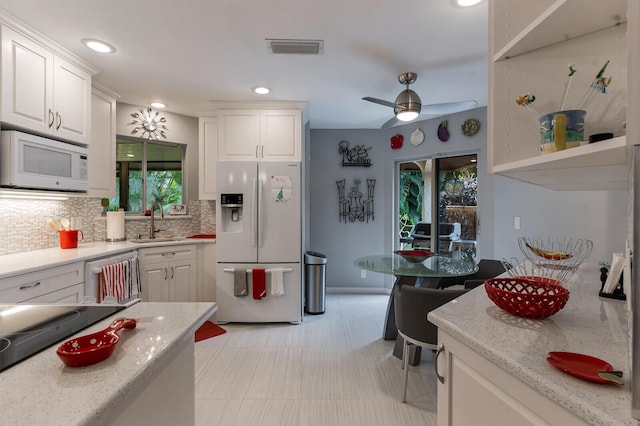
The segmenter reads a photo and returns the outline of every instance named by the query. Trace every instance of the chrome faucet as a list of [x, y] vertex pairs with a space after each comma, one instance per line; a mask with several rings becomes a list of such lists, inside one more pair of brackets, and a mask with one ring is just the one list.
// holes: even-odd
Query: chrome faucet
[[156, 201], [151, 204], [151, 216], [149, 234], [149, 238], [154, 240], [155, 236], [155, 232], [160, 231], [160, 229], [155, 229], [155, 220], [154, 211], [157, 206], [160, 213], [161, 220], [162, 219], [164, 219], [163, 210], [162, 205], [157, 201]]

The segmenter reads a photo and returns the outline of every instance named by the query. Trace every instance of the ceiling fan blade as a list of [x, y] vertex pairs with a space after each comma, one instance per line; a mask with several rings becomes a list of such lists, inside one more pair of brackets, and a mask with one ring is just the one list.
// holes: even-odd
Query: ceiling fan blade
[[381, 129], [383, 129], [390, 128], [394, 126], [401, 121], [399, 120], [394, 116], [382, 125]]
[[477, 107], [477, 103], [474, 99], [473, 101], [452, 102], [446, 103], [434, 104], [426, 105], [422, 105], [421, 114], [430, 115], [440, 115], [463, 111]]
[[379, 99], [370, 97], [363, 97], [362, 99], [367, 101], [375, 103], [393, 108], [395, 107], [395, 103]]

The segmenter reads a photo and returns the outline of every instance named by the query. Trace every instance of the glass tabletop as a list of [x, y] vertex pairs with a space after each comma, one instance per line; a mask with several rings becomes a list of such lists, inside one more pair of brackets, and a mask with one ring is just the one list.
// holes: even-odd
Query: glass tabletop
[[454, 259], [450, 257], [434, 255], [419, 263], [413, 263], [409, 262], [397, 254], [390, 255], [372, 255], [359, 258], [354, 261], [354, 265], [359, 268], [369, 271], [400, 276], [425, 277], [449, 277], [470, 275], [478, 270], [478, 266], [469, 261]]

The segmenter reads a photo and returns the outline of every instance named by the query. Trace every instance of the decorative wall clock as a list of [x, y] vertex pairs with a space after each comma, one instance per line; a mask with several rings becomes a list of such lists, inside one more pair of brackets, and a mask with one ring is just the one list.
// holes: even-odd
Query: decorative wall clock
[[144, 109], [141, 109], [131, 114], [133, 120], [130, 124], [134, 126], [130, 134], [135, 135], [141, 132], [140, 137], [156, 140], [160, 137], [166, 139], [166, 130], [168, 130], [165, 124], [167, 120], [165, 117], [160, 117], [160, 112], [155, 111], [151, 108]]

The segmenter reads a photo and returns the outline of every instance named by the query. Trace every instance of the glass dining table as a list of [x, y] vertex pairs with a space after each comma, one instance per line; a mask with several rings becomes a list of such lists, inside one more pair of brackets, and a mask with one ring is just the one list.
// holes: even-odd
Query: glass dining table
[[[358, 268], [373, 272], [394, 275], [396, 279], [393, 285], [412, 285], [432, 288], [436, 288], [441, 278], [448, 277], [465, 276], [475, 273], [479, 268], [472, 262], [439, 255], [434, 255], [419, 263], [411, 263], [395, 253], [388, 255], [371, 255], [358, 258], [353, 263]], [[395, 322], [395, 312], [392, 288], [388, 304], [383, 331], [383, 340], [394, 340], [397, 336], [397, 328]]]

